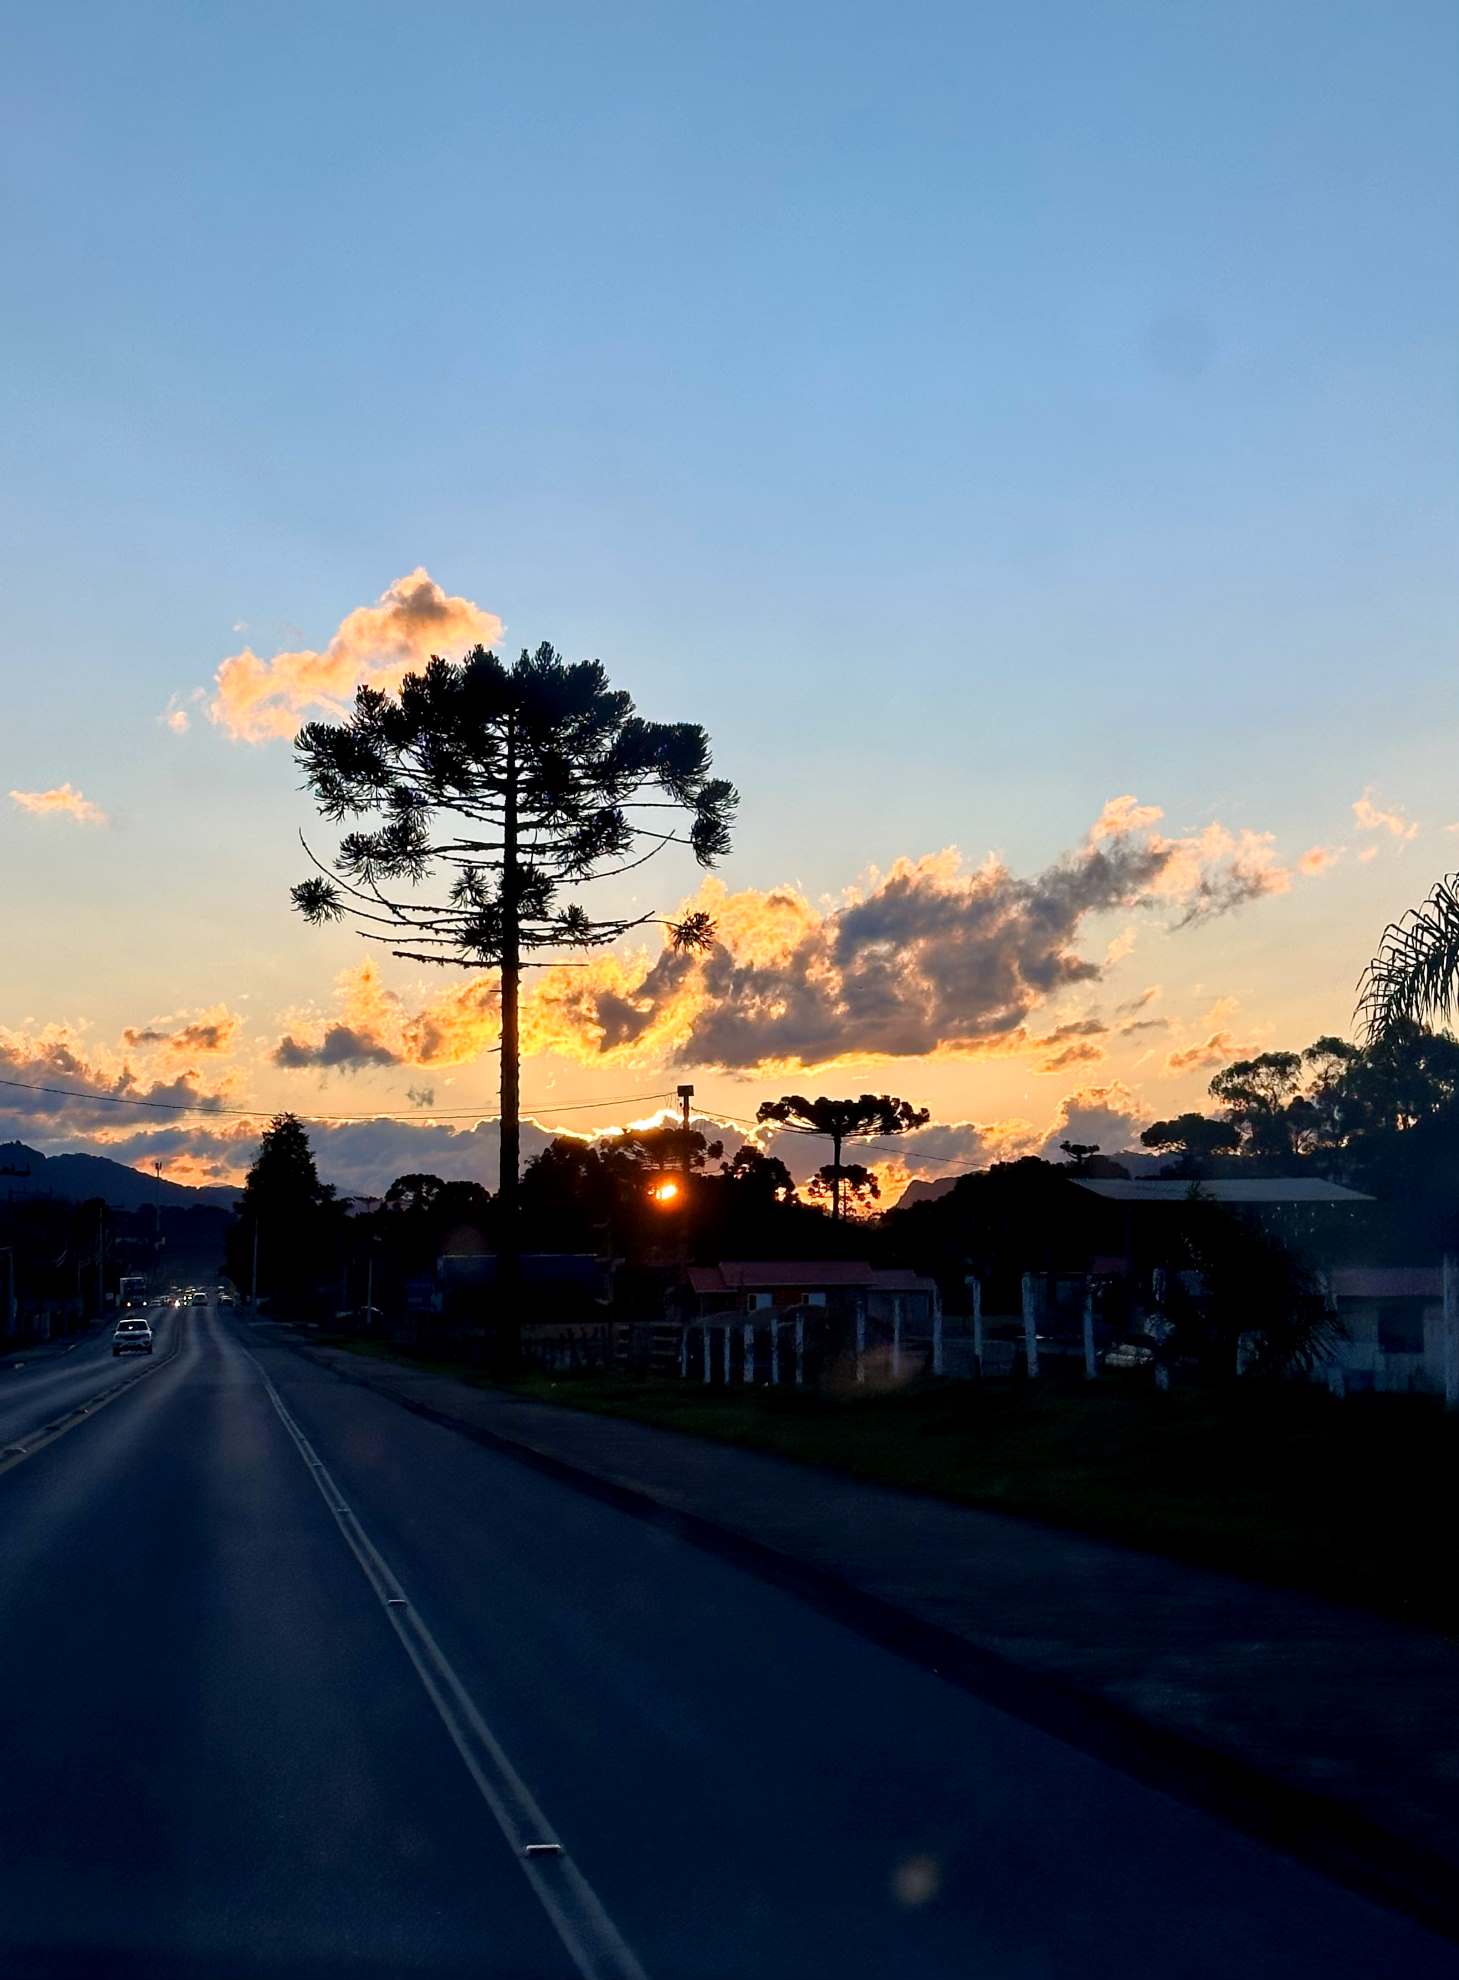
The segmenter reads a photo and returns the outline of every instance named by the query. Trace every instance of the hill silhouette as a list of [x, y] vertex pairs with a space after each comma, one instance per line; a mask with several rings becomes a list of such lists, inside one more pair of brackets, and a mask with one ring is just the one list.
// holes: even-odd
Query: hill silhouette
[[84, 1201], [99, 1198], [115, 1209], [140, 1209], [158, 1202], [165, 1208], [232, 1208], [240, 1191], [233, 1185], [191, 1186], [156, 1178], [129, 1165], [89, 1153], [75, 1152], [48, 1156], [18, 1141], [0, 1143], [0, 1202], [47, 1196], [68, 1201]]

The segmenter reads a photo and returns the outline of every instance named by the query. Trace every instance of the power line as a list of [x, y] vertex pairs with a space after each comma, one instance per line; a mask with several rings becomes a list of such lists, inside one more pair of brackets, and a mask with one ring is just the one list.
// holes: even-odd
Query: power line
[[[206, 1101], [169, 1102], [0, 1078], [0, 1087], [103, 1104], [181, 1114], [199, 1114], [206, 1118], [264, 1119], [284, 1111], [309, 1124], [331, 1125], [487, 1119], [484, 1108], [438, 1109], [432, 1107], [361, 1114], [319, 1114], [278, 1107], [249, 1108], [214, 1105]], [[667, 1102], [675, 1096], [670, 1089], [650, 1093], [571, 1102], [522, 1102], [522, 1115], [557, 1114]], [[945, 1167], [967, 1167], [967, 1156], [934, 1157], [885, 1141], [857, 1139], [849, 1144], [889, 1155], [905, 1153], [918, 1164]], [[710, 1108], [698, 1116], [741, 1127], [786, 1132], [785, 1124], [760, 1122]], [[817, 1130], [789, 1129], [816, 1137]]]
[[[0, 1078], [1, 1087], [103, 1104], [181, 1114], [200, 1114], [207, 1118], [267, 1118], [279, 1112], [292, 1112], [299, 1120], [316, 1124], [362, 1124], [385, 1121], [447, 1120], [468, 1118], [480, 1120], [487, 1116], [484, 1107], [453, 1109], [420, 1108], [410, 1111], [387, 1111], [368, 1114], [333, 1115], [305, 1113], [293, 1108], [266, 1107], [256, 1108], [216, 1105], [207, 1101], [171, 1102]], [[523, 1102], [523, 1115], [539, 1111], [551, 1114], [644, 1104], [651, 1101], [667, 1101], [673, 1097], [669, 1089], [633, 1096], [609, 1096], [599, 1100]]]
[[[863, 1140], [857, 1137], [848, 1137], [845, 1144], [891, 1155], [904, 1154], [912, 1161], [937, 1166], [967, 1166], [968, 1157], [963, 1156], [936, 1157], [908, 1149], [905, 1145], [883, 1139]], [[772, 1133], [791, 1132], [824, 1139], [832, 1138], [823, 1130], [794, 1127], [789, 1124], [751, 1120], [709, 1108], [701, 1118], [710, 1117], [739, 1126], [757, 1129], [769, 1128]]]

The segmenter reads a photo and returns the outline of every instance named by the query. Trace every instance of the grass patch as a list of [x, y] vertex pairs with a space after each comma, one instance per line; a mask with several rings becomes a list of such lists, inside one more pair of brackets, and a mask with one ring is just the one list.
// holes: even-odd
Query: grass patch
[[[1459, 1486], [1459, 1425], [1430, 1399], [1374, 1396], [1339, 1403], [1318, 1389], [1237, 1389], [1220, 1396], [1177, 1392], [1166, 1396], [1108, 1381], [1092, 1389], [927, 1383], [894, 1393], [831, 1395], [788, 1389], [735, 1390], [607, 1376], [558, 1377], [533, 1373], [513, 1386], [522, 1395], [766, 1451], [888, 1485], [1070, 1527], [1192, 1562], [1358, 1604], [1459, 1637], [1459, 1574], [1447, 1536], [1447, 1513]], [[412, 1360], [412, 1364], [487, 1386], [485, 1374], [460, 1363]], [[391, 1351], [373, 1342], [355, 1351], [390, 1359]]]
[[744, 1393], [605, 1378], [562, 1381], [534, 1375], [518, 1387], [541, 1398], [772, 1452], [870, 1480], [1058, 1524], [1286, 1587], [1303, 1588], [1459, 1635], [1459, 1579], [1440, 1519], [1459, 1485], [1459, 1427], [1423, 1399], [1375, 1397], [1339, 1403], [1319, 1391], [1157, 1395], [1108, 1385], [1089, 1392], [943, 1384], [872, 1397], [834, 1397], [767, 1391]]

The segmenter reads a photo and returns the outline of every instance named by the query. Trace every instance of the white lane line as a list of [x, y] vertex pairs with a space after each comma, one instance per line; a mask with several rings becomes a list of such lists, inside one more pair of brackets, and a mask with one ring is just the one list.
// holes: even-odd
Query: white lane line
[[74, 1406], [60, 1417], [30, 1433], [25, 1443], [6, 1446], [0, 1452], [0, 1476], [13, 1469], [75, 1428], [125, 1393], [176, 1359], [183, 1345], [182, 1335], [178, 1332], [169, 1351], [159, 1357], [149, 1357], [146, 1366], [85, 1402]]
[[271, 1402], [415, 1668], [423, 1686], [476, 1785], [584, 1980], [648, 1980], [644, 1969], [619, 1932], [590, 1884], [578, 1869], [428, 1629], [408, 1601], [393, 1572], [364, 1531], [357, 1516], [344, 1507], [340, 1491], [255, 1356], [239, 1342], [240, 1349], [254, 1365]]

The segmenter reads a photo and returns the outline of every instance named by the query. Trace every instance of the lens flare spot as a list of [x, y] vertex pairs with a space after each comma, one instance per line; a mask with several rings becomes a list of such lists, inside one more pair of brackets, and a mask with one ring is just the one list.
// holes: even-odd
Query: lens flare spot
[[919, 1907], [931, 1901], [938, 1893], [941, 1883], [941, 1869], [935, 1859], [926, 1855], [913, 1855], [897, 1866], [892, 1876], [892, 1892], [898, 1903], [911, 1908]]

